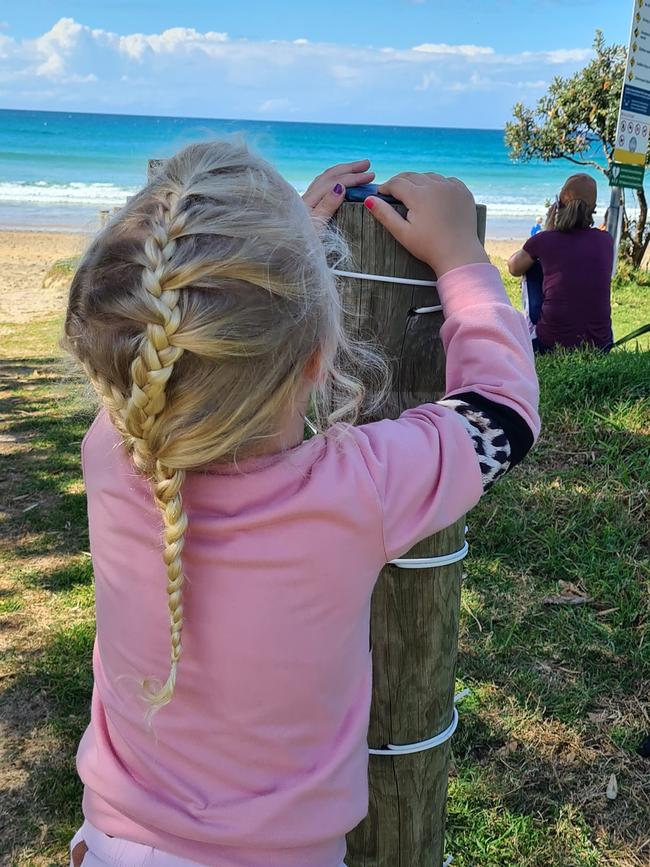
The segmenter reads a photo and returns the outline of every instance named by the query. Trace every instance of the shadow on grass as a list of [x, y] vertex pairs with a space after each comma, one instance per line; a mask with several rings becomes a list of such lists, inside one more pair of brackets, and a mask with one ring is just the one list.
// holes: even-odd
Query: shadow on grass
[[[81, 784], [76, 774], [74, 758], [79, 740], [88, 722], [92, 682], [91, 660], [95, 626], [89, 622], [58, 631], [39, 652], [28, 657], [20, 673], [0, 696], [0, 709], [7, 752], [15, 752], [23, 773], [19, 782], [3, 789], [0, 830], [0, 853], [5, 845], [15, 849], [34, 843], [34, 827], [48, 828], [51, 838], [43, 841], [44, 848], [54, 842], [63, 843], [65, 838], [81, 821]], [[26, 755], [20, 755], [20, 743], [29, 745]]]
[[92, 563], [89, 557], [81, 560], [75, 559], [58, 568], [47, 570], [40, 569], [30, 570], [20, 573], [20, 581], [24, 586], [57, 592], [66, 592], [81, 587], [91, 587], [93, 582], [93, 574]]
[[[589, 737], [581, 730], [559, 731], [541, 736], [533, 730], [513, 729], [500, 704], [493, 704], [487, 720], [485, 708], [476, 704], [463, 708], [460, 726], [453, 744], [454, 766], [450, 786], [448, 831], [450, 851], [459, 854], [454, 863], [471, 867], [477, 864], [537, 867], [588, 867], [607, 864], [642, 864], [641, 846], [648, 843], [640, 829], [647, 827], [647, 801], [642, 790], [645, 771], [642, 760], [618, 749], [605, 733]], [[605, 788], [611, 773], [616, 773], [619, 784], [619, 796], [614, 803], [607, 798]], [[606, 853], [616, 852], [622, 860], [610, 860]]]
[[0, 388], [5, 395], [0, 400], [0, 420], [7, 431], [4, 441], [9, 447], [3, 457], [0, 479], [7, 516], [2, 534], [13, 542], [12, 557], [19, 560], [33, 556], [72, 552], [88, 546], [86, 523], [86, 503], [81, 483], [80, 444], [93, 416], [94, 408], [81, 406], [82, 385], [61, 379], [64, 374], [60, 360], [53, 357], [4, 360], [0, 374]]

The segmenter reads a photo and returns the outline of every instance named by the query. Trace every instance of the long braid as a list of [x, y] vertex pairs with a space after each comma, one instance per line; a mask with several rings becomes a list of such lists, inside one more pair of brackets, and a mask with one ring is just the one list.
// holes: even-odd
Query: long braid
[[168, 581], [167, 588], [171, 635], [171, 664], [167, 682], [156, 690], [153, 682], [147, 679], [144, 683], [145, 692], [154, 712], [171, 700], [175, 688], [177, 669], [181, 653], [181, 634], [183, 623], [182, 589], [185, 577], [181, 557], [188, 520], [182, 504], [182, 497], [180, 492], [185, 476], [185, 470], [172, 470], [157, 460], [155, 467], [154, 495], [163, 517], [164, 560], [167, 568]]
[[176, 362], [184, 352], [183, 348], [172, 345], [173, 337], [180, 323], [179, 290], [164, 288], [175, 276], [171, 261], [176, 249], [176, 239], [182, 232], [187, 218], [179, 209], [179, 196], [171, 192], [160, 205], [151, 232], [144, 245], [144, 263], [142, 282], [146, 302], [154, 321], [148, 323], [140, 349], [130, 366], [132, 390], [121, 412], [124, 425], [131, 439], [132, 456], [137, 467], [150, 475], [156, 501], [163, 518], [163, 554], [168, 576], [167, 590], [171, 637], [171, 664], [168, 678], [162, 686], [152, 679], [144, 680], [145, 693], [154, 712], [170, 701], [175, 688], [177, 668], [181, 653], [181, 634], [183, 622], [182, 590], [184, 578], [181, 556], [188, 517], [183, 509], [180, 490], [185, 477], [185, 471], [168, 467], [151, 452], [148, 439], [154, 424], [166, 405], [166, 387]]

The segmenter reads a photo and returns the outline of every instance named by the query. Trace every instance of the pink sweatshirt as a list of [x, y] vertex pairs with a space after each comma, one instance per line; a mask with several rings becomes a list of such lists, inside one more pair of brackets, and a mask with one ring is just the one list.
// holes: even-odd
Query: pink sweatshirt
[[[96, 589], [97, 630], [91, 722], [78, 749], [78, 769], [85, 786], [83, 807], [86, 818], [104, 833], [138, 842], [214, 867], [335, 867], [345, 858], [345, 836], [367, 813], [367, 731], [371, 694], [369, 619], [371, 594], [381, 566], [471, 510], [483, 493], [479, 461], [461, 416], [448, 407], [431, 404], [404, 413], [401, 418], [358, 427], [345, 436], [321, 435], [285, 453], [248, 462], [242, 470], [222, 469], [189, 474], [183, 492], [189, 523], [184, 559], [187, 576], [182, 656], [174, 699], [155, 718], [153, 732], [147, 726], [137, 683], [145, 675], [167, 676], [169, 649], [166, 579], [160, 547], [160, 519], [148, 485], [134, 470], [105, 414], [100, 413], [84, 440], [82, 451]], [[537, 436], [537, 383], [526, 324], [508, 302], [496, 268], [482, 263], [443, 275], [438, 288], [447, 318], [441, 333], [447, 355], [447, 386], [449, 394], [472, 391], [514, 409]]]

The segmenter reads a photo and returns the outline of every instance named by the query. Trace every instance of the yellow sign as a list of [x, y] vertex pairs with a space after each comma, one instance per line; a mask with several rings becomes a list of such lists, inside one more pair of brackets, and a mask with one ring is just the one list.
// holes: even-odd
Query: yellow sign
[[614, 161], [620, 163], [632, 165], [645, 165], [646, 159], [645, 153], [632, 153], [628, 151], [618, 149], [614, 149]]

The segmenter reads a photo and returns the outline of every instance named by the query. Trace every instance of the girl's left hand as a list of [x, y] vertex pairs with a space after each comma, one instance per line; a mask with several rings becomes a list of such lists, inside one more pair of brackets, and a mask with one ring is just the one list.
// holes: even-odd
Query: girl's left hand
[[327, 169], [312, 182], [303, 196], [303, 200], [310, 210], [313, 218], [319, 223], [329, 222], [344, 200], [346, 187], [354, 187], [370, 183], [376, 175], [373, 171], [369, 171], [370, 161], [365, 159], [358, 161], [337, 165]]

